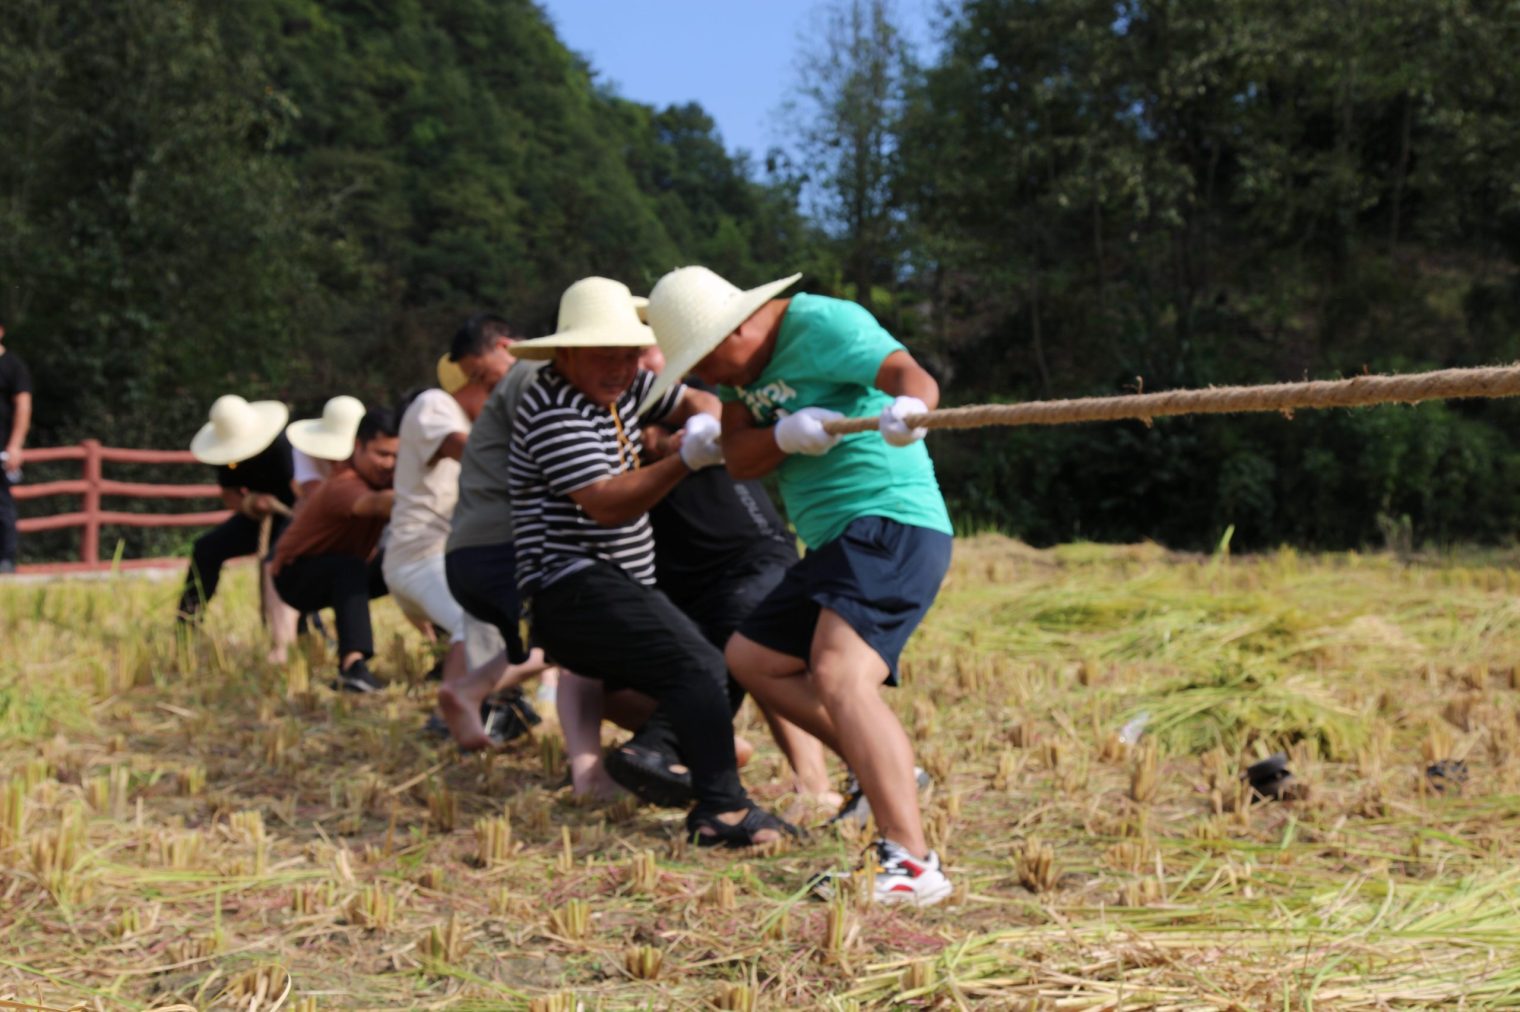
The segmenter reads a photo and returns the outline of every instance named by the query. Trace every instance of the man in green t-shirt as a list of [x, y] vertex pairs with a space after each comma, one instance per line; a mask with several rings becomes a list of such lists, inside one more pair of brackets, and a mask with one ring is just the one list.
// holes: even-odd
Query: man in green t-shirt
[[[809, 551], [727, 642], [726, 657], [730, 671], [760, 702], [814, 734], [844, 759], [856, 777], [881, 832], [873, 864], [876, 901], [929, 905], [947, 898], [952, 888], [924, 837], [911, 741], [878, 689], [897, 682], [899, 653], [933, 601], [950, 561], [952, 528], [923, 439], [926, 431], [904, 421], [938, 404], [938, 384], [868, 312], [854, 303], [811, 295], [777, 298], [799, 275], [744, 292], [704, 267], [686, 267], [664, 276], [651, 293], [647, 317], [669, 365], [646, 399], [658, 397], [675, 378], [689, 372], [720, 388], [724, 453], [734, 478], [757, 478], [776, 471], [784, 505]], [[825, 421], [859, 415], [879, 415], [879, 430], [842, 437], [825, 432]], [[814, 888], [825, 896], [837, 886], [838, 874], [821, 876]]]

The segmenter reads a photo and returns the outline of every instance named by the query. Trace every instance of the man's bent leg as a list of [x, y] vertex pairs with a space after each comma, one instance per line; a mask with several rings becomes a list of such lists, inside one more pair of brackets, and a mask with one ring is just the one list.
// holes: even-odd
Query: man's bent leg
[[831, 718], [843, 756], [857, 778], [869, 803], [881, 835], [920, 857], [929, 853], [919, 811], [912, 744], [896, 715], [881, 696], [880, 689], [889, 672], [885, 661], [838, 613], [823, 608], [816, 628], [810, 664], [818, 696]]
[[554, 659], [577, 674], [616, 681], [654, 696], [673, 727], [685, 762], [691, 769], [694, 795], [703, 811], [726, 812], [744, 808], [749, 803], [738, 778], [731, 733], [714, 733], [715, 728], [730, 729], [722, 656], [704, 640], [694, 624], [659, 593], [637, 583], [619, 571], [600, 564], [569, 576], [539, 592], [534, 604], [534, 634]]
[[767, 712], [778, 715], [819, 740], [825, 746], [842, 756], [832, 718], [824, 706], [809, 675], [806, 661], [755, 642], [742, 633], [735, 633], [729, 642], [724, 656], [729, 669]]
[[317, 579], [326, 581], [327, 597], [334, 612], [341, 669], [345, 670], [357, 660], [367, 660], [374, 656], [373, 636], [369, 603], [372, 597], [384, 596], [383, 578], [377, 581], [377, 569], [361, 559], [343, 556], [320, 556], [306, 560], [308, 564], [319, 563]]
[[603, 713], [603, 686], [599, 681], [564, 671], [561, 675], [556, 701], [557, 710], [566, 745], [567, 760], [571, 773], [573, 794], [609, 799], [617, 795], [619, 788], [607, 775], [602, 763], [600, 729]]
[[254, 554], [258, 549], [258, 524], [241, 514], [235, 514], [194, 541], [191, 560], [179, 606], [179, 614], [186, 618], [194, 616], [205, 602], [212, 598], [218, 586], [222, 567], [225, 562], [234, 558]]

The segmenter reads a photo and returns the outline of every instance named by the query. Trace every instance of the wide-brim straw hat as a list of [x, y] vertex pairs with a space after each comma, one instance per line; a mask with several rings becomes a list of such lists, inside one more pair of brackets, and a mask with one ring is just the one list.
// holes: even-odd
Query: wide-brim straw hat
[[439, 387], [449, 394], [454, 394], [470, 382], [469, 378], [458, 364], [450, 360], [447, 352], [438, 359], [436, 366], [436, 375]]
[[641, 412], [676, 384], [754, 313], [800, 279], [800, 273], [747, 290], [740, 289], [708, 268], [689, 266], [672, 271], [660, 279], [649, 296], [648, 319], [666, 361], [666, 366], [640, 407]]
[[635, 298], [624, 284], [607, 278], [589, 277], [575, 282], [562, 294], [556, 332], [548, 336], [514, 343], [510, 352], [515, 358], [529, 360], [549, 360], [560, 348], [598, 347], [647, 347], [656, 343], [653, 331], [640, 321]]
[[209, 421], [196, 433], [190, 445], [190, 453], [202, 463], [221, 466], [244, 461], [256, 456], [272, 444], [286, 425], [289, 413], [286, 405], [277, 401], [250, 402], [238, 395], [223, 395], [214, 402], [209, 413]]
[[294, 448], [310, 457], [331, 461], [345, 461], [353, 454], [358, 428], [366, 412], [365, 404], [353, 396], [339, 395], [326, 401], [320, 418], [302, 420], [291, 423], [286, 430], [287, 437]]

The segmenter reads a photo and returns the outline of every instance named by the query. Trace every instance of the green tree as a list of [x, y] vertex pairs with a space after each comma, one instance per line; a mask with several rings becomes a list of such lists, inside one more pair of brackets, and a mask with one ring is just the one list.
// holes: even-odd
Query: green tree
[[914, 65], [890, 0], [834, 0], [816, 11], [816, 28], [803, 38], [797, 65], [796, 95], [785, 108], [794, 139], [792, 153], [805, 173], [807, 187], [816, 197], [814, 212], [825, 228], [837, 238], [844, 282], [857, 299], [879, 310], [884, 309], [873, 296], [878, 285], [896, 289], [904, 257], [903, 221], [895, 191], [899, 123]]

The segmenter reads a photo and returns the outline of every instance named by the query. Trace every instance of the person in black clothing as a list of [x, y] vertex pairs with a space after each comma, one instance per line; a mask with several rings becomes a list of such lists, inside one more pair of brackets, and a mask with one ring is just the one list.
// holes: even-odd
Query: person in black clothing
[[271, 546], [283, 530], [295, 501], [292, 450], [284, 432], [289, 410], [277, 401], [249, 402], [233, 394], [219, 398], [212, 406], [209, 422], [197, 433], [190, 450], [199, 461], [217, 466], [217, 480], [225, 504], [235, 514], [196, 540], [178, 608], [180, 621], [194, 619], [216, 591], [224, 562], [258, 552], [261, 526], [266, 517], [271, 517]]
[[17, 514], [14, 498], [10, 490], [13, 483], [20, 480], [24, 442], [29, 430], [32, 410], [32, 380], [28, 369], [22, 358], [4, 348], [5, 327], [0, 323], [0, 574], [14, 573], [18, 557]]
[[[725, 468], [709, 468], [692, 475], [649, 512], [656, 543], [656, 585], [682, 611], [696, 623], [710, 643], [722, 651], [731, 635], [798, 560], [797, 544], [760, 481], [734, 479]], [[840, 801], [830, 782], [822, 744], [798, 727], [762, 709], [774, 737], [794, 769], [796, 791], [826, 806]], [[651, 427], [645, 430], [646, 458], [657, 459], [669, 452], [670, 434]], [[730, 675], [728, 689], [731, 711], [737, 713], [746, 692]], [[645, 353], [646, 367], [657, 372], [664, 366], [657, 347]], [[706, 390], [700, 382], [688, 377], [687, 385]]]

